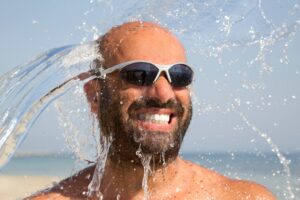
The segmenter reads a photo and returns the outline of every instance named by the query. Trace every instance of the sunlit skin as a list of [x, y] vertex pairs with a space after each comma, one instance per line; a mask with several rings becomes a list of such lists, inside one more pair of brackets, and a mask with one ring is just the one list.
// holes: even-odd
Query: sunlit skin
[[[266, 188], [258, 184], [252, 182], [239, 180], [233, 180], [201, 166], [182, 159], [177, 155], [166, 160], [166, 164], [155, 167], [151, 164], [151, 171], [148, 181], [148, 199], [154, 200], [169, 199], [188, 199], [192, 200], [213, 199], [227, 200], [244, 199], [261, 199], [270, 200], [275, 198]], [[119, 79], [118, 71], [108, 75], [106, 80], [109, 90], [115, 93], [110, 96], [111, 101], [122, 102], [121, 110], [123, 121], [127, 121], [130, 117], [135, 128], [152, 132], [159, 131], [167, 135], [172, 133], [176, 128], [180, 121], [188, 119], [188, 107], [191, 106], [189, 87], [175, 88], [171, 86], [163, 73], [153, 85], [145, 87], [135, 86], [127, 83]], [[150, 23], [144, 23], [145, 27], [141, 27], [141, 22], [131, 22], [120, 26], [107, 33], [105, 43], [102, 47], [101, 52], [105, 60], [105, 66], [110, 67], [123, 62], [134, 60], [145, 60], [159, 64], [171, 64], [181, 62], [186, 63], [187, 61], [184, 48], [180, 42], [167, 30], [157, 25]], [[142, 182], [144, 174], [143, 166], [139, 163], [139, 159], [134, 155], [127, 155], [134, 161], [120, 159], [118, 163], [110, 153], [107, 161], [101, 185], [100, 191], [102, 192], [104, 199], [122, 199], [126, 200], [133, 199], [137, 200], [143, 199], [144, 193], [142, 186]], [[99, 199], [95, 195], [89, 198], [84, 194], [92, 178], [94, 171], [94, 166], [83, 170], [72, 177], [64, 180], [54, 187], [46, 191], [41, 192], [29, 198], [34, 200], [49, 199]], [[153, 97], [157, 98], [162, 102], [166, 102], [171, 99], [176, 99], [185, 108], [181, 119], [174, 115], [168, 124], [159, 124], [152, 122], [146, 122], [137, 118], [136, 115], [141, 114], [171, 114], [175, 111], [171, 109], [149, 108], [141, 109], [131, 117], [128, 113], [128, 109], [133, 102], [144, 97]], [[85, 87], [88, 99], [90, 103], [92, 112], [97, 115], [99, 108], [99, 95], [97, 92], [101, 90], [101, 84], [94, 82], [90, 82]], [[125, 153], [132, 154], [131, 150]]]

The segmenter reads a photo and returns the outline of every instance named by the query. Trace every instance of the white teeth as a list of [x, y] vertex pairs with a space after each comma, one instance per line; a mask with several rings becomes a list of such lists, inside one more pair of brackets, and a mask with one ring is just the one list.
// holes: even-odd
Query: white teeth
[[163, 124], [167, 124], [170, 120], [170, 115], [168, 114], [139, 114], [138, 117], [139, 120], [153, 122], [151, 123]]

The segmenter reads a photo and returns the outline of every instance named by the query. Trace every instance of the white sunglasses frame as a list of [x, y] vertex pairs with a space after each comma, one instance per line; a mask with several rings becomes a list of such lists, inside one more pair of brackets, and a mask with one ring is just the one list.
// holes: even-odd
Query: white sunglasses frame
[[96, 74], [100, 74], [98, 77], [105, 79], [107, 74], [111, 73], [117, 70], [120, 70], [125, 67], [131, 64], [137, 63], [139, 62], [148, 63], [153, 65], [159, 70], [157, 74], [155, 79], [154, 79], [153, 83], [156, 82], [162, 72], [166, 72], [165, 73], [169, 82], [171, 83], [172, 81], [169, 73], [169, 69], [175, 65], [180, 64], [186, 65], [186, 66], [190, 68], [193, 74], [194, 74], [194, 72], [190, 66], [185, 63], [175, 63], [168, 65], [157, 64], [144, 60], [133, 60], [131, 61], [124, 62], [113, 66], [107, 69], [105, 69], [101, 66], [100, 68], [96, 68], [95, 71]]

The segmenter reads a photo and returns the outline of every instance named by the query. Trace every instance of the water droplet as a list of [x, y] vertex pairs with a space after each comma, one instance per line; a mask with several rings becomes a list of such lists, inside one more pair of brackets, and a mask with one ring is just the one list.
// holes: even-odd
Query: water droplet
[[34, 20], [32, 20], [32, 24], [38, 24], [39, 22], [40, 21]]

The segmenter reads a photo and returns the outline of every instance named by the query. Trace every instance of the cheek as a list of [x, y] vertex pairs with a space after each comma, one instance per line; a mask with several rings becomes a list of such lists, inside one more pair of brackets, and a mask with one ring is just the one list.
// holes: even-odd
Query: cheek
[[175, 91], [175, 96], [178, 101], [185, 107], [189, 107], [191, 103], [190, 92], [190, 90], [189, 89], [185, 89], [183, 90], [179, 90]]
[[127, 120], [129, 116], [128, 115], [128, 110], [132, 103], [139, 99], [143, 97], [141, 90], [136, 90], [138, 89], [129, 88], [131, 89], [125, 89], [120, 91], [120, 104], [122, 105], [121, 108], [123, 114], [123, 118], [124, 116], [125, 120]]
[[188, 89], [184, 89], [186, 90], [181, 90], [175, 91], [175, 96], [177, 101], [181, 103], [184, 108], [184, 114], [183, 118], [186, 118], [190, 109], [191, 103], [190, 90]]

